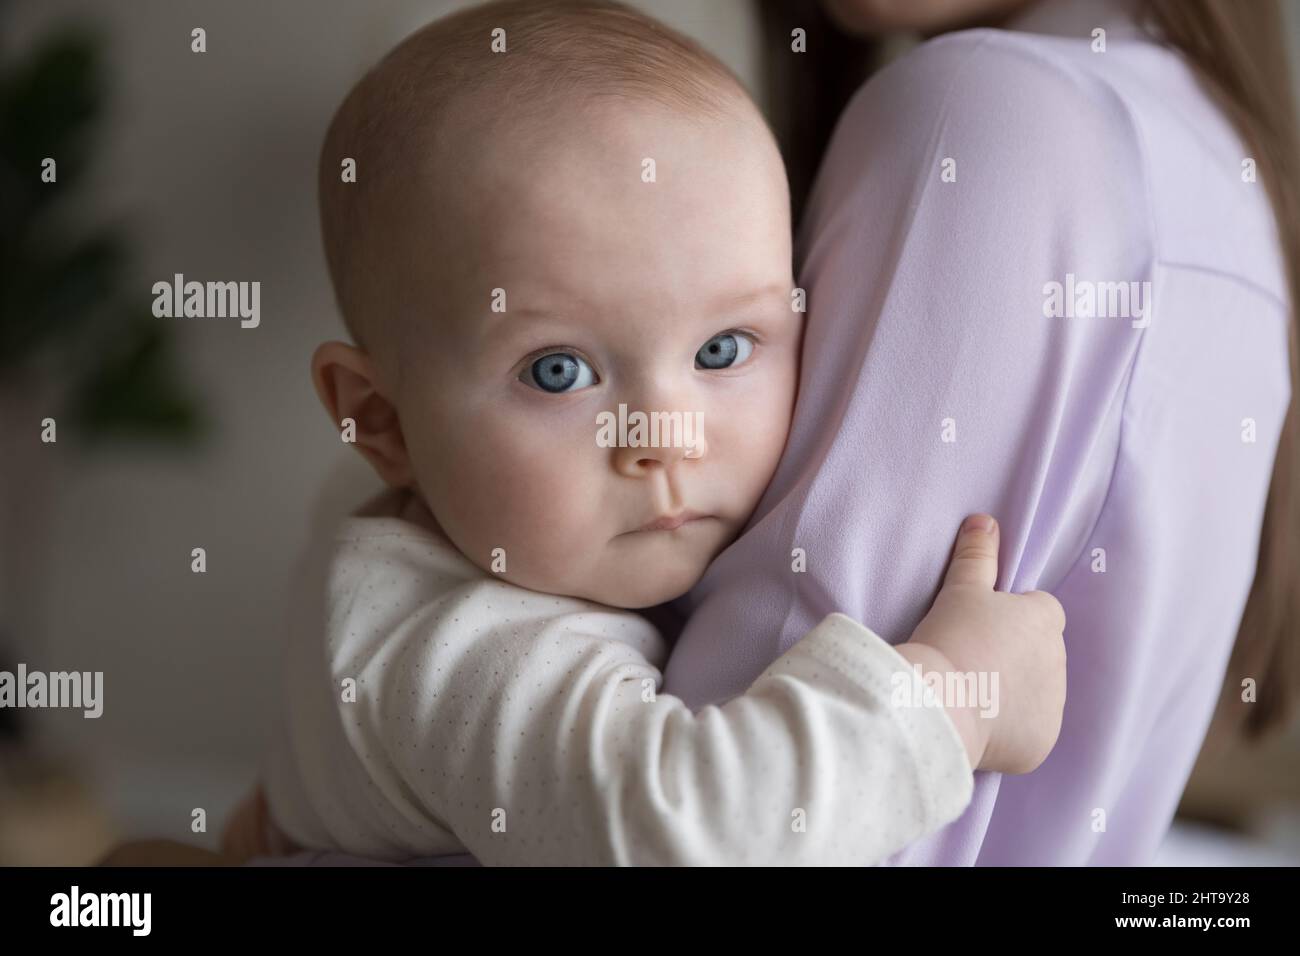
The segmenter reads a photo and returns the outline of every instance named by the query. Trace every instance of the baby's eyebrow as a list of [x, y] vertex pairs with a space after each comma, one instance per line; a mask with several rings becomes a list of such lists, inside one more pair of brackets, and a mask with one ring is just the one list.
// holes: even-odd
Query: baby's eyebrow
[[508, 347], [516, 338], [536, 334], [539, 327], [552, 329], [555, 336], [562, 337], [577, 330], [578, 326], [560, 310], [533, 306], [512, 307], [505, 313], [487, 313], [487, 321], [483, 324], [481, 333], [485, 340], [492, 342], [495, 347]]
[[782, 283], [772, 283], [756, 289], [752, 289], [736, 293], [727, 293], [717, 298], [707, 311], [711, 313], [738, 311], [768, 299], [780, 298], [784, 300], [789, 296], [793, 286]]
[[[582, 323], [576, 323], [565, 313], [570, 310], [526, 305], [512, 308], [506, 313], [488, 313], [489, 320], [484, 327], [484, 334], [500, 346], [509, 344], [516, 336], [535, 332], [539, 324], [553, 327], [556, 334], [561, 336], [577, 329]], [[733, 291], [722, 294], [700, 310], [698, 314], [701, 321], [710, 321], [719, 314], [732, 314], [768, 300], [786, 302], [793, 288], [790, 284], [778, 282], [753, 288], [745, 287], [740, 292]], [[579, 300], [580, 307], [587, 304]], [[519, 322], [527, 318], [531, 322]]]

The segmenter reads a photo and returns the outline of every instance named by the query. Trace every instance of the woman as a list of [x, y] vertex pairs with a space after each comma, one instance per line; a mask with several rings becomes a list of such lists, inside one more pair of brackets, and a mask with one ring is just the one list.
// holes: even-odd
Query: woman
[[[682, 604], [690, 617], [669, 661], [665, 689], [697, 707], [735, 695], [826, 611], [841, 610], [901, 639], [918, 621], [941, 579], [943, 529], [970, 510], [997, 513], [1005, 533], [1000, 588], [1051, 590], [1066, 608], [1069, 681], [1064, 725], [1055, 751], [1035, 774], [1013, 779], [979, 773], [971, 806], [955, 823], [895, 857], [905, 864], [1146, 864], [1166, 830], [1202, 741], [1241, 625], [1229, 716], [1266, 724], [1286, 710], [1288, 674], [1275, 660], [1294, 644], [1297, 519], [1294, 420], [1286, 414], [1296, 374], [1292, 327], [1296, 253], [1294, 126], [1273, 8], [1266, 4], [1151, 3], [835, 0], [830, 11], [853, 28], [951, 26], [944, 16], [1006, 15], [998, 30], [969, 29], [932, 39], [872, 78], [849, 103], [833, 136], [799, 233], [797, 269], [809, 306], [799, 403], [783, 463], [749, 527]], [[1240, 678], [1254, 679], [1258, 702], [1240, 702]], [[779, 640], [756, 643], [780, 621]]]

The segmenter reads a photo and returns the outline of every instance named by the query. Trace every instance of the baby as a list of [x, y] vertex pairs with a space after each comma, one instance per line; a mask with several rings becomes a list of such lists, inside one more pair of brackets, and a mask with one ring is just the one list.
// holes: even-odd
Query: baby
[[[745, 527], [780, 459], [795, 404], [803, 314], [792, 271], [788, 190], [781, 158], [767, 125], [732, 73], [694, 43], [624, 6], [599, 1], [506, 2], [464, 10], [421, 29], [393, 50], [349, 93], [328, 130], [319, 165], [322, 232], [337, 298], [355, 345], [328, 341], [312, 357], [313, 382], [331, 418], [389, 487], [336, 527], [307, 582], [323, 590], [324, 615], [297, 620], [287, 650], [286, 710], [259, 791], [238, 812], [224, 843], [234, 856], [306, 846], [394, 860], [470, 851], [481, 863], [874, 863], [956, 817], [970, 800], [972, 767], [1027, 773], [1055, 743], [1064, 699], [1063, 612], [1051, 596], [995, 593], [997, 531], [991, 520], [968, 522], [937, 603], [909, 641], [893, 648], [861, 623], [833, 613], [772, 664], [742, 697], [695, 712], [660, 690], [668, 643], [640, 613], [684, 594]], [[981, 719], [974, 704], [928, 697], [921, 670], [937, 673], [991, 672], [1000, 675], [997, 718]], [[637, 413], [670, 425], [651, 442], [635, 425]]]

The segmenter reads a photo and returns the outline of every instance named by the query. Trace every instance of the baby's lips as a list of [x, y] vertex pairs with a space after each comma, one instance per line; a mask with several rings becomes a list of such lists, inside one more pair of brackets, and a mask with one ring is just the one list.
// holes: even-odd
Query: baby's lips
[[692, 521], [712, 517], [689, 509], [666, 515], [662, 515], [650, 521], [638, 528], [638, 531], [674, 530]]

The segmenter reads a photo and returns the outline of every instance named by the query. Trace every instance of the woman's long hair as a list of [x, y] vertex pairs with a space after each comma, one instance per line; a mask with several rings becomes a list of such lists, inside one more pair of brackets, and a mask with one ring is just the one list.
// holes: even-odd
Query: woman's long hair
[[[1285, 26], [1277, 0], [1146, 0], [1146, 14], [1168, 43], [1180, 49], [1205, 80], [1251, 150], [1273, 206], [1290, 292], [1290, 367], [1293, 400], [1284, 421], [1267, 500], [1254, 579], [1233, 650], [1216, 719], [1217, 729], [1240, 728], [1249, 739], [1281, 726], [1293, 706], [1300, 621], [1300, 419], [1296, 411], [1300, 398], [1300, 368], [1297, 356], [1297, 308], [1300, 304], [1300, 160], [1296, 112], [1284, 45]], [[1256, 701], [1244, 706], [1241, 687], [1247, 679], [1256, 682]]]
[[[1291, 295], [1290, 365], [1293, 400], [1284, 422], [1267, 500], [1254, 579], [1241, 621], [1214, 723], [1214, 737], [1237, 732], [1254, 739], [1281, 726], [1293, 707], [1300, 653], [1300, 424], [1295, 408], [1300, 401], [1300, 367], [1297, 355], [1297, 307], [1300, 303], [1300, 147], [1297, 137], [1297, 116], [1283, 43], [1284, 23], [1277, 0], [1145, 0], [1141, 12], [1168, 44], [1180, 50], [1199, 73], [1250, 149], [1273, 207]], [[768, 56], [769, 117], [787, 160], [796, 223], [836, 120], [858, 86], [883, 59], [880, 43], [853, 39], [837, 32], [825, 16], [800, 0], [758, 0]], [[790, 30], [796, 26], [806, 29], [810, 49], [817, 43], [817, 56], [789, 57]], [[1248, 705], [1242, 701], [1243, 680], [1254, 680], [1257, 699]]]

